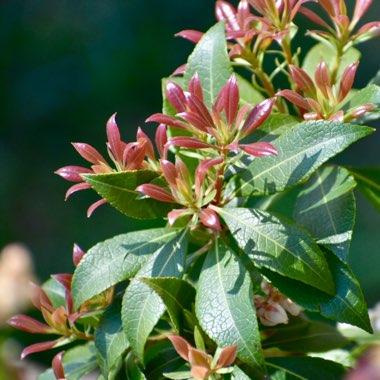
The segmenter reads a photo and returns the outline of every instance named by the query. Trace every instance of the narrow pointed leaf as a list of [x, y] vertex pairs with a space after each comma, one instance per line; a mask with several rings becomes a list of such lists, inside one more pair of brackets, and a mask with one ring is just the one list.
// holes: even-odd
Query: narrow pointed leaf
[[179, 232], [172, 240], [163, 245], [149, 262], [145, 265], [131, 282], [126, 291], [123, 298], [122, 315], [123, 326], [132, 349], [138, 359], [143, 362], [143, 354], [146, 341], [149, 335], [165, 310], [165, 306], [159, 295], [148, 286], [139, 280], [140, 277], [175, 277], [180, 278], [183, 272], [185, 263], [185, 256], [187, 251], [188, 233], [187, 229]]
[[192, 311], [192, 305], [195, 300], [195, 289], [189, 282], [173, 277], [166, 277], [164, 278], [143, 278], [139, 280], [146, 284], [159, 295], [161, 299], [164, 303], [174, 326], [178, 332], [182, 331], [183, 325], [183, 316], [184, 310]]
[[331, 296], [301, 282], [283, 277], [276, 273], [262, 268], [261, 271], [279, 290], [293, 301], [307, 310], [320, 313], [325, 317], [339, 322], [351, 324], [357, 326], [366, 331], [372, 333], [372, 330], [368, 315], [367, 306], [359, 283], [348, 266], [338, 259], [334, 254], [331, 253], [326, 255], [330, 270], [333, 275], [334, 282], [336, 286], [336, 296]]
[[138, 199], [138, 192], [134, 190], [140, 185], [148, 183], [158, 178], [158, 173], [148, 170], [138, 170], [134, 171], [129, 171], [106, 174], [92, 175], [83, 175], [84, 180], [93, 187], [95, 191], [120, 212], [130, 217], [141, 219], [153, 219], [165, 216], [172, 207], [172, 204], [164, 204], [161, 202], [150, 198]]
[[215, 101], [218, 94], [232, 74], [232, 67], [228, 56], [223, 22], [219, 22], [208, 31], [202, 38], [196, 46], [189, 58], [185, 74], [185, 81], [186, 86], [196, 72], [199, 76], [202, 85], [204, 102], [211, 111], [211, 104]]
[[260, 337], [253, 300], [251, 280], [249, 275], [245, 268], [234, 255], [232, 251], [221, 241], [217, 241], [207, 256], [199, 280], [196, 301], [196, 311], [200, 324], [205, 332], [221, 347], [238, 345], [238, 358], [251, 365], [263, 370], [263, 356], [260, 346]]
[[334, 294], [335, 290], [333, 280], [323, 253], [314, 241], [305, 231], [295, 224], [289, 221], [281, 219], [268, 212], [256, 209], [233, 208], [217, 209], [219, 214], [223, 217], [240, 248], [247, 254], [258, 267], [264, 267], [283, 275], [303, 282], [330, 294]]
[[297, 197], [294, 213], [295, 219], [300, 225], [304, 226], [319, 243], [332, 251], [341, 259], [346, 262], [348, 258], [348, 253], [351, 241], [355, 219], [356, 206], [353, 190], [356, 185], [355, 181], [346, 169], [339, 167], [334, 167], [330, 166], [317, 170], [307, 183], [303, 186], [301, 191]]
[[305, 179], [330, 158], [342, 151], [354, 142], [374, 132], [372, 128], [356, 125], [325, 121], [311, 121], [298, 124], [289, 129], [272, 142], [278, 152], [278, 156], [263, 157], [252, 162], [247, 169], [233, 177], [231, 187], [235, 189], [233, 195], [252, 196], [267, 195], [282, 191], [293, 187]]
[[95, 345], [97, 352], [98, 359], [102, 374], [107, 380], [108, 376], [121, 360], [123, 355], [129, 346], [129, 343], [123, 330], [121, 318], [121, 308], [119, 303], [115, 302], [104, 313], [101, 320], [96, 329], [95, 334]]
[[348, 169], [355, 179], [357, 183], [357, 187], [360, 192], [367, 198], [376, 209], [380, 212], [380, 168], [372, 167], [374, 168], [358, 168], [352, 167]]
[[163, 244], [171, 240], [178, 234], [178, 230], [167, 228], [159, 228], [123, 234], [107, 240], [96, 245], [88, 251], [79, 264], [75, 271], [72, 283], [72, 294], [74, 301], [74, 307], [77, 308], [86, 301], [112, 286], [122, 281], [135, 275], [141, 268]]
[[267, 365], [272, 379], [301, 380], [305, 380], [309, 379], [318, 380], [333, 380], [342, 379], [347, 371], [344, 366], [338, 363], [320, 358], [308, 357], [284, 357], [282, 358], [271, 358], [267, 360]]

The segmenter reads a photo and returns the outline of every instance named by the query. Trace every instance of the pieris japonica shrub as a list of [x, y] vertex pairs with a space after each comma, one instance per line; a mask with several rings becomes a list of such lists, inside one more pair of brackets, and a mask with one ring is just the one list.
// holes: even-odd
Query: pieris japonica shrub
[[[139, 127], [134, 143], [121, 141], [116, 115], [111, 116], [106, 125], [108, 158], [87, 143], [72, 143], [76, 150], [89, 166], [65, 166], [55, 173], [74, 184], [67, 191], [66, 198], [81, 190], [90, 189], [98, 193], [101, 199], [88, 208], [88, 217], [99, 205], [108, 204], [129, 218], [166, 220], [166, 227], [126, 233], [99, 243], [85, 252], [75, 244], [73, 252], [74, 274], [57, 274], [40, 287], [34, 284], [33, 303], [41, 311], [44, 323], [22, 314], [11, 317], [9, 324], [26, 332], [50, 335], [46, 341], [25, 348], [22, 356], [63, 346], [53, 359], [51, 368], [38, 379], [78, 379], [97, 368], [101, 379], [341, 379], [355, 364], [350, 355], [359, 342], [343, 335], [336, 326], [337, 322], [351, 325], [372, 334], [367, 308], [359, 283], [347, 264], [355, 219], [355, 190], [362, 191], [379, 211], [380, 207], [380, 171], [376, 168], [343, 167], [329, 164], [330, 159], [375, 131], [365, 123], [379, 118], [380, 90], [378, 77], [364, 89], [355, 88], [355, 73], [361, 68], [359, 44], [380, 34], [380, 22], [362, 23], [361, 19], [371, 5], [372, 0], [357, 0], [354, 10], [348, 10], [344, 0], [242, 0], [236, 6], [221, 0], [215, 3], [217, 23], [206, 32], [185, 30], [177, 34], [196, 44], [185, 65], [163, 80], [163, 110], [148, 117], [145, 131], [155, 129], [154, 141]], [[301, 32], [295, 22], [303, 17], [309, 20], [310, 28], [306, 33], [317, 42], [310, 50], [304, 51], [293, 42], [296, 34]], [[332, 360], [328, 353], [340, 347], [346, 354], [346, 362]], [[278, 205], [285, 201], [289, 204], [287, 216], [277, 212]]]

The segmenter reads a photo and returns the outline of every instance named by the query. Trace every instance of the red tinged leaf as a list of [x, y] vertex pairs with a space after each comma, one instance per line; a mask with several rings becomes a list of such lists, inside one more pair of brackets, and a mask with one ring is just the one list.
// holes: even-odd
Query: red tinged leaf
[[149, 158], [154, 161], [156, 159], [152, 142], [148, 136], [148, 135], [144, 133], [140, 127], [139, 126], [137, 133], [137, 142], [142, 145], [144, 144], [145, 151], [145, 155]]
[[184, 74], [186, 70], [187, 64], [184, 64], [180, 66], [170, 75], [173, 76], [177, 76], [182, 75]]
[[176, 159], [175, 166], [180, 178], [182, 178], [184, 181], [188, 186], [190, 189], [192, 186], [192, 179], [188, 169], [184, 162], [178, 157], [176, 157]]
[[207, 368], [206, 368], [199, 366], [192, 366], [191, 369], [191, 374], [193, 377], [194, 378], [198, 380], [207, 380], [209, 376], [210, 372], [211, 371]]
[[180, 336], [172, 335], [168, 335], [168, 339], [170, 340], [174, 347], [174, 348], [177, 352], [184, 360], [189, 361], [189, 351], [192, 347], [191, 346], [185, 339]]
[[366, 24], [360, 28], [353, 38], [359, 37], [362, 35], [367, 35], [367, 38], [371, 38], [373, 37], [380, 36], [380, 22], [378, 21], [374, 22], [371, 22]]
[[280, 96], [281, 96], [288, 100], [290, 102], [305, 110], [309, 110], [310, 106], [308, 102], [300, 95], [294, 91], [290, 90], [282, 90], [275, 95]]
[[87, 211], [87, 216], [88, 218], [91, 217], [91, 216], [96, 209], [102, 205], [107, 203], [108, 202], [104, 199], [102, 199], [96, 202], [91, 205], [90, 206]]
[[75, 166], [66, 166], [64, 167], [59, 169], [54, 173], [69, 181], [74, 182], [83, 182], [83, 178], [82, 180], [81, 174], [93, 174], [93, 171], [89, 169], [83, 167]]
[[228, 125], [232, 125], [232, 124], [236, 117], [238, 109], [239, 101], [239, 91], [236, 76], [232, 75], [220, 92], [217, 98], [216, 104], [216, 108], [220, 113], [223, 108], [225, 110], [226, 120]]
[[171, 194], [167, 191], [156, 185], [152, 184], [145, 184], [137, 187], [136, 190], [152, 198], [163, 202], [173, 203], [176, 201], [175, 200]]
[[247, 136], [251, 133], [256, 129], [261, 126], [268, 117], [269, 116], [276, 101], [276, 98], [272, 98], [264, 100], [260, 103], [251, 111], [242, 127], [241, 131], [242, 137]]
[[191, 149], [206, 149], [212, 147], [211, 145], [204, 142], [196, 138], [184, 136], [179, 136], [177, 137], [172, 138], [167, 142], [168, 146], [177, 146], [186, 148]]
[[31, 300], [33, 304], [37, 309], [41, 311], [42, 307], [43, 308], [50, 312], [53, 312], [54, 310], [53, 306], [49, 298], [44, 290], [33, 282], [30, 282], [31, 292]]
[[203, 92], [201, 83], [198, 73], [195, 73], [191, 79], [188, 86], [189, 92], [195, 96], [201, 101], [203, 102]]
[[348, 94], [352, 88], [356, 73], [359, 63], [357, 62], [358, 63], [353, 63], [348, 66], [343, 73], [341, 78], [339, 91], [338, 96], [338, 101], [340, 102], [345, 99], [345, 98]]
[[161, 160], [160, 163], [163, 174], [167, 182], [171, 188], [175, 189], [177, 188], [176, 181], [178, 174], [177, 170], [174, 164], [171, 162], [167, 160]]
[[200, 192], [200, 190], [203, 184], [207, 171], [214, 166], [221, 164], [224, 160], [223, 157], [218, 157], [216, 158], [204, 160], [197, 166], [195, 173], [195, 192], [196, 196], [198, 196]]
[[219, 231], [221, 230], [221, 227], [219, 218], [216, 212], [208, 208], [204, 209], [203, 208], [199, 214], [199, 217], [203, 225], [205, 226], [213, 229]]
[[217, 368], [219, 368], [228, 367], [232, 365], [236, 359], [237, 353], [237, 345], [233, 345], [235, 346], [229, 346], [225, 348], [224, 348], [219, 357], [217, 364]]
[[188, 111], [190, 112], [183, 112], [176, 115], [176, 116], [181, 118], [187, 121], [191, 126], [186, 126], [186, 129], [190, 131], [192, 125], [195, 129], [197, 129], [205, 133], [207, 133], [208, 125], [202, 117], [196, 113], [192, 112]]
[[194, 30], [184, 30], [175, 34], [176, 37], [180, 37], [188, 40], [196, 44], [197, 43], [200, 41], [204, 34], [202, 32]]
[[181, 129], [186, 130], [189, 128], [187, 124], [171, 116], [160, 113], [156, 113], [158, 114], [151, 115], [146, 121], [147, 122], [155, 122], [169, 126]]
[[166, 84], [166, 95], [171, 104], [172, 104], [177, 111], [178, 112], [182, 112], [186, 111], [186, 98], [182, 89], [179, 85], [173, 82], [169, 81]]
[[106, 162], [104, 158], [102, 156], [96, 149], [89, 145], [85, 143], [72, 143], [72, 144], [77, 151], [83, 158], [91, 163], [96, 164], [98, 164], [102, 162]]
[[71, 274], [56, 274], [50, 276], [57, 281], [65, 287], [65, 289], [70, 290], [71, 288], [71, 283], [73, 275]]
[[273, 155], [277, 156], [278, 154], [277, 150], [276, 149], [272, 144], [265, 142], [258, 142], [256, 143], [239, 145], [240, 149], [249, 154], [256, 157], [268, 156]]
[[76, 268], [80, 262], [85, 254], [85, 252], [75, 243], [74, 242], [73, 249], [73, 262], [75, 266]]
[[318, 15], [314, 12], [310, 10], [307, 8], [301, 7], [299, 10], [300, 14], [301, 13], [308, 18], [313, 22], [318, 25], [323, 27], [331, 31], [333, 31], [333, 29]]
[[368, 112], [370, 112], [376, 109], [377, 107], [376, 105], [369, 103], [367, 104], [361, 105], [351, 110], [350, 111], [346, 116], [347, 120], [346, 121], [359, 118], [363, 116]]
[[294, 81], [301, 91], [303, 91], [307, 96], [312, 97], [316, 96], [316, 89], [314, 84], [312, 80], [308, 74], [302, 69], [296, 66], [290, 64], [289, 68], [293, 81]]
[[168, 216], [168, 220], [170, 225], [173, 225], [178, 218], [191, 212], [187, 209], [176, 209], [171, 211], [170, 211], [167, 216]]
[[331, 80], [329, 72], [326, 63], [323, 61], [321, 61], [317, 68], [315, 72], [315, 82], [320, 90], [326, 98], [328, 98], [330, 93], [331, 93]]
[[212, 358], [206, 353], [198, 349], [191, 347], [190, 347], [188, 355], [189, 357], [188, 361], [189, 361], [192, 366], [199, 366], [205, 368], [209, 370], [211, 365]]
[[330, 117], [329, 120], [335, 121], [344, 122], [344, 112], [345, 111], [341, 110], [337, 112]]
[[218, 21], [226, 20], [226, 27], [227, 31], [231, 31], [232, 30], [236, 31], [240, 30], [240, 28], [239, 23], [237, 19], [236, 14], [237, 13], [234, 7], [229, 3], [225, 1], [220, 0], [216, 2], [215, 11], [216, 17]]
[[65, 195], [65, 200], [66, 200], [74, 193], [78, 191], [89, 189], [91, 188], [91, 185], [90, 185], [86, 183], [79, 183], [70, 187], [67, 191]]
[[357, 25], [356, 24], [362, 17], [367, 11], [368, 9], [372, 4], [373, 0], [356, 0], [356, 4], [355, 7], [352, 21], [353, 25]]
[[[63, 306], [61, 306], [55, 310], [51, 315], [51, 319], [52, 325], [58, 329], [63, 328], [66, 326], [67, 320], [67, 312], [65, 307]], [[48, 321], [47, 321], [48, 323], [50, 322]]]
[[199, 99], [191, 93], [190, 92], [186, 92], [185, 94], [187, 102], [187, 104], [190, 110], [191, 111], [199, 116], [204, 122], [207, 127], [213, 128], [214, 126], [213, 120], [205, 104]]
[[146, 156], [146, 148], [147, 144], [146, 140], [142, 141], [141, 139], [140, 142], [133, 144], [127, 149], [124, 152], [123, 157], [123, 161], [126, 162], [126, 170], [137, 170], [142, 168], [145, 156]]
[[62, 362], [64, 351], [63, 351], [54, 356], [54, 357], [52, 361], [52, 368], [55, 376], [57, 380], [65, 380], [65, 377], [64, 370]]
[[167, 134], [166, 127], [164, 124], [160, 124], [157, 129], [156, 132], [155, 137], [155, 141], [156, 145], [159, 155], [162, 159], [166, 159], [165, 150], [165, 146], [167, 142]]
[[52, 334], [56, 331], [46, 324], [40, 322], [26, 315], [19, 314], [12, 317], [7, 321], [7, 324], [19, 330], [25, 331], [30, 333], [43, 334]]
[[31, 345], [27, 347], [22, 351], [21, 355], [21, 359], [23, 359], [30, 354], [39, 352], [46, 351], [55, 347], [60, 341], [60, 339], [56, 339], [58, 340], [43, 342]]
[[107, 122], [106, 126], [106, 130], [109, 146], [114, 158], [117, 162], [122, 162], [123, 154], [123, 149], [119, 131], [116, 121], [116, 113], [111, 116]]

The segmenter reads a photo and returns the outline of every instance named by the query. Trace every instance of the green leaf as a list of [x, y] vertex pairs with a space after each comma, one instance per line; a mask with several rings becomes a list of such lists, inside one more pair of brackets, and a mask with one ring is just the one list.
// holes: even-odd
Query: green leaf
[[129, 171], [101, 174], [90, 174], [82, 175], [83, 179], [103, 198], [116, 209], [127, 216], [139, 219], [153, 219], [163, 217], [173, 208], [173, 204], [161, 202], [151, 198], [146, 198], [138, 199], [138, 193], [134, 190], [140, 185], [149, 183], [159, 177], [156, 172], [148, 170], [135, 170]]
[[267, 329], [262, 333], [269, 338], [263, 340], [262, 344], [263, 348], [275, 347], [285, 351], [298, 352], [323, 352], [342, 347], [350, 343], [349, 341], [341, 335], [335, 327], [323, 322], [311, 321], [299, 318], [291, 318], [289, 325], [278, 325], [272, 328]]
[[249, 378], [238, 366], [234, 366], [233, 374], [232, 375], [232, 379], [235, 380], [250, 380], [250, 376]]
[[178, 234], [178, 230], [169, 228], [160, 228], [127, 233], [115, 237], [99, 243], [89, 250], [75, 270], [72, 285], [72, 294], [74, 302], [74, 307], [77, 308], [86, 301], [99, 294], [110, 287], [126, 279], [135, 275], [141, 268], [162, 245], [172, 239]]
[[[311, 49], [310, 49], [305, 58], [302, 66], [305, 71], [313, 78], [317, 67], [322, 60], [326, 63], [328, 67], [334, 67], [335, 62], [337, 54], [336, 49], [327, 45], [323, 43], [318, 43]], [[351, 48], [346, 51], [343, 56], [339, 67], [337, 79], [339, 81], [343, 73], [347, 66], [360, 60], [361, 54], [359, 50], [355, 48]]]
[[[65, 352], [62, 362], [67, 380], [77, 380], [82, 379], [82, 377], [96, 369], [98, 365], [95, 348], [93, 343], [88, 343], [88, 344], [77, 346]], [[49, 369], [39, 376], [38, 376], [37, 380], [56, 380], [55, 376], [52, 369]]]
[[307, 310], [320, 313], [324, 317], [340, 322], [351, 324], [357, 326], [366, 331], [372, 333], [372, 330], [368, 314], [367, 306], [359, 283], [352, 272], [346, 264], [341, 261], [333, 253], [325, 255], [336, 286], [336, 296], [331, 296], [301, 282], [281, 276], [277, 273], [265, 269], [261, 269], [262, 274], [270, 280], [279, 290], [293, 301]]
[[165, 310], [164, 304], [158, 294], [152, 290], [149, 286], [139, 281], [139, 277], [181, 277], [184, 269], [188, 240], [188, 230], [183, 230], [178, 233], [176, 237], [161, 247], [154, 256], [139, 272], [134, 280], [132, 280], [125, 293], [123, 298], [122, 315], [123, 326], [126, 333], [132, 349], [139, 360], [143, 363], [143, 354], [146, 341], [149, 335]]
[[189, 282], [173, 277], [159, 278], [142, 278], [139, 280], [147, 285], [158, 294], [165, 305], [175, 329], [179, 332], [183, 330], [183, 318], [184, 310], [192, 311], [192, 305], [195, 300], [195, 296], [196, 292], [194, 287]]
[[213, 247], [209, 252], [205, 260], [199, 280], [196, 301], [196, 313], [202, 329], [221, 347], [238, 345], [238, 357], [243, 361], [264, 371], [263, 356], [260, 345], [260, 338], [253, 299], [251, 279], [246, 269], [234, 255], [230, 248], [221, 241], [217, 240]]
[[311, 235], [316, 239], [318, 243], [324, 246], [336, 254], [341, 259], [346, 262], [348, 258], [348, 254], [355, 222], [356, 205], [353, 190], [357, 183], [345, 168], [328, 166], [318, 170], [303, 187], [297, 198], [294, 213], [295, 220], [301, 225], [307, 228]]
[[146, 380], [146, 378], [144, 374], [140, 368], [139, 367], [132, 353], [131, 353], [127, 356], [126, 361], [126, 380]]
[[281, 219], [269, 212], [256, 209], [234, 208], [217, 209], [217, 211], [224, 219], [238, 245], [252, 260], [259, 267], [264, 267], [293, 279], [296, 279], [330, 294], [335, 294], [335, 287], [324, 255], [312, 238], [303, 230], [292, 222]]
[[240, 99], [240, 103], [242, 106], [246, 104], [249, 104], [256, 105], [265, 99], [263, 95], [252, 86], [252, 83], [247, 80], [243, 77], [238, 74], [235, 73], [235, 77], [236, 76], [239, 89]]
[[206, 32], [193, 51], [188, 60], [185, 76], [184, 75], [186, 88], [193, 74], [198, 73], [202, 85], [205, 104], [211, 109], [211, 104], [215, 101], [218, 94], [229, 78], [232, 74], [232, 69], [229, 57], [228, 57], [225, 33], [225, 27], [223, 22], [220, 22]]
[[308, 357], [280, 357], [276, 358], [271, 358], [267, 360], [267, 365], [272, 379], [285, 380], [336, 380], [343, 379], [346, 372], [345, 367], [340, 364], [330, 361], [318, 358]]
[[305, 179], [330, 158], [342, 151], [354, 142], [372, 133], [374, 129], [367, 127], [337, 122], [323, 121], [303, 122], [294, 126], [275, 140], [274, 144], [278, 151], [278, 156], [269, 156], [256, 159], [248, 166], [247, 170], [237, 174], [231, 179], [232, 183], [230, 187], [235, 189], [231, 197], [238, 196], [253, 196], [268, 195], [288, 189], [296, 185]]
[[43, 290], [45, 291], [52, 303], [55, 310], [61, 306], [66, 306], [66, 302], [65, 295], [66, 290], [64, 286], [56, 280], [53, 278], [51, 278], [45, 282], [42, 286]]
[[113, 378], [109, 376], [122, 359], [123, 355], [129, 346], [129, 344], [125, 334], [122, 328], [121, 315], [121, 306], [117, 301], [105, 311], [100, 322], [95, 331], [95, 345], [101, 370], [105, 379]]
[[369, 200], [376, 209], [380, 212], [380, 168], [372, 167], [374, 168], [360, 168], [350, 167], [352, 168], [347, 168], [354, 177], [357, 183], [357, 187], [360, 192]]

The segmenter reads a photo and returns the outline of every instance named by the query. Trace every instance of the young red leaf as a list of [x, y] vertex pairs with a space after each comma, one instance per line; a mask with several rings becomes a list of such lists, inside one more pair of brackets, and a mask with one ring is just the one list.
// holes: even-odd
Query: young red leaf
[[54, 348], [60, 341], [62, 339], [56, 339], [58, 340], [43, 342], [34, 344], [27, 347], [22, 351], [21, 355], [21, 359], [23, 359], [30, 354], [45, 351]]
[[203, 36], [204, 33], [194, 30], [184, 30], [175, 34], [176, 37], [181, 37], [190, 41], [196, 44], [197, 43], [200, 41]]
[[167, 142], [168, 146], [172, 146], [170, 145], [182, 147], [190, 149], [206, 149], [212, 147], [211, 145], [204, 142], [196, 138], [184, 136], [180, 136], [172, 138]]
[[156, 113], [156, 114], [150, 116], [146, 121], [147, 122], [155, 122], [169, 126], [171, 126], [177, 128], [187, 130], [189, 126], [185, 123], [179, 120], [174, 117], [160, 113]]
[[294, 104], [303, 109], [308, 110], [310, 109], [310, 106], [308, 102], [300, 95], [294, 91], [290, 90], [282, 90], [275, 95], [280, 96], [281, 96], [288, 100], [290, 102]]
[[236, 11], [234, 7], [229, 3], [225, 1], [220, 0], [216, 2], [215, 11], [216, 17], [218, 21], [226, 20], [226, 27], [227, 31], [233, 30], [237, 31], [240, 30], [239, 22], [238, 21], [236, 17]]
[[209, 376], [210, 372], [211, 371], [207, 368], [195, 365], [191, 367], [191, 374], [193, 377], [194, 378], [198, 380], [207, 380]]
[[195, 73], [191, 79], [188, 86], [189, 92], [195, 96], [201, 101], [203, 102], [203, 92], [201, 83], [199, 77], [198, 73]]
[[[199, 115], [197, 113], [188, 111], [189, 112], [183, 112], [176, 115], [176, 116], [181, 118], [185, 120], [194, 127], [199, 130], [203, 132], [207, 132], [208, 126], [207, 122]], [[185, 129], [190, 129], [187, 125]]]
[[104, 199], [102, 199], [96, 202], [91, 205], [90, 206], [87, 211], [87, 217], [89, 218], [97, 208], [106, 203], [108, 202]]
[[323, 61], [321, 61], [317, 68], [315, 72], [315, 81], [318, 87], [325, 97], [328, 98], [331, 91], [331, 80], [329, 72], [326, 63]]
[[52, 368], [55, 376], [57, 380], [65, 380], [64, 368], [63, 367], [62, 360], [64, 352], [65, 351], [62, 351], [55, 355], [52, 361]]
[[73, 262], [75, 266], [76, 268], [80, 262], [85, 254], [85, 252], [75, 243], [74, 242], [73, 249]]
[[190, 212], [189, 211], [188, 209], [175, 209], [171, 211], [170, 211], [167, 216], [168, 216], [168, 220], [170, 225], [173, 225], [178, 218]]
[[70, 187], [65, 194], [65, 200], [66, 200], [74, 193], [78, 191], [89, 189], [91, 188], [91, 185], [90, 185], [86, 183], [79, 183]]
[[96, 164], [98, 164], [102, 162], [105, 162], [105, 160], [102, 156], [96, 149], [89, 145], [85, 143], [72, 143], [72, 144], [77, 151], [83, 158], [91, 163]]
[[190, 92], [186, 92], [185, 94], [188, 106], [191, 111], [199, 116], [204, 122], [207, 128], [208, 127], [213, 128], [214, 126], [213, 120], [205, 104], [199, 99], [191, 93]]
[[145, 184], [137, 187], [136, 190], [154, 199], [164, 202], [172, 203], [176, 201], [175, 200], [171, 194], [165, 190], [158, 186], [153, 184]]
[[148, 135], [144, 133], [140, 127], [139, 126], [137, 133], [137, 139], [138, 145], [143, 145], [145, 150], [144, 155], [145, 155], [149, 158], [154, 161], [156, 159], [152, 142]]
[[165, 152], [165, 146], [167, 142], [167, 134], [166, 127], [164, 124], [160, 124], [156, 130], [155, 139], [156, 146], [160, 157], [162, 159], [166, 159]]
[[226, 95], [225, 98], [225, 102], [224, 107], [226, 116], [226, 120], [229, 125], [231, 125], [235, 119], [237, 114], [239, 102], [239, 91], [236, 76], [232, 75], [225, 86]]
[[81, 176], [81, 174], [89, 174], [93, 173], [93, 171], [89, 169], [83, 167], [75, 166], [65, 166], [55, 171], [55, 175], [56, 174], [69, 181], [74, 182], [83, 182], [83, 180]]
[[204, 209], [203, 208], [199, 214], [199, 217], [201, 221], [204, 226], [209, 227], [215, 230], [220, 231], [221, 229], [220, 221], [218, 216], [216, 212], [208, 208]]
[[200, 190], [202, 186], [204, 179], [208, 170], [214, 166], [221, 164], [224, 160], [223, 161], [223, 157], [216, 157], [216, 158], [204, 160], [197, 166], [195, 173], [195, 191], [196, 195], [199, 195]]
[[109, 146], [111, 151], [114, 158], [117, 162], [122, 162], [123, 154], [122, 142], [121, 141], [120, 134], [116, 121], [116, 113], [111, 116], [107, 122], [106, 126], [106, 130]]
[[191, 346], [185, 339], [180, 336], [172, 335], [168, 335], [168, 339], [170, 340], [178, 354], [184, 359], [189, 362], [189, 351], [192, 347]]
[[173, 82], [169, 81], [166, 84], [166, 95], [171, 104], [172, 104], [177, 111], [178, 112], [182, 112], [186, 111], [186, 98], [182, 89], [179, 85]]
[[19, 314], [12, 317], [7, 321], [7, 324], [19, 330], [25, 331], [30, 333], [43, 334], [52, 334], [55, 330], [46, 324], [40, 322], [26, 315]]
[[289, 66], [290, 73], [294, 82], [295, 82], [301, 91], [305, 92], [307, 96], [312, 97], [316, 96], [316, 89], [314, 84], [312, 80], [308, 74], [302, 69], [296, 66], [292, 65]]
[[65, 287], [65, 289], [70, 290], [71, 288], [71, 283], [73, 275], [71, 274], [56, 274], [50, 276], [57, 281]]
[[224, 348], [219, 357], [217, 364], [217, 368], [221, 368], [231, 366], [234, 362], [236, 358], [237, 354], [237, 345], [233, 345], [235, 346], [229, 346], [225, 348]]
[[176, 189], [177, 185], [176, 184], [176, 180], [178, 176], [178, 173], [176, 168], [174, 164], [171, 162], [167, 160], [162, 160], [160, 161], [161, 167], [161, 169], [165, 178], [167, 182], [171, 188]]
[[239, 145], [240, 149], [241, 149], [245, 152], [253, 156], [258, 157], [274, 155], [278, 155], [278, 153], [275, 147], [271, 144], [267, 142], [258, 142], [256, 143]]
[[251, 111], [242, 127], [241, 132], [242, 137], [247, 136], [251, 133], [256, 129], [261, 126], [268, 117], [269, 116], [276, 101], [276, 98], [272, 98], [264, 100], [260, 103]]

